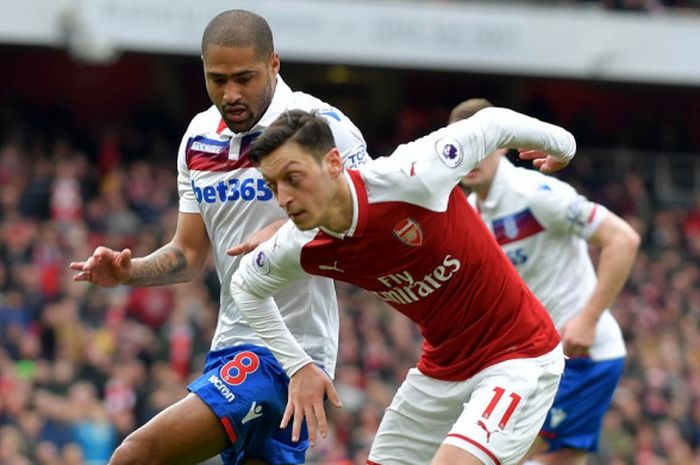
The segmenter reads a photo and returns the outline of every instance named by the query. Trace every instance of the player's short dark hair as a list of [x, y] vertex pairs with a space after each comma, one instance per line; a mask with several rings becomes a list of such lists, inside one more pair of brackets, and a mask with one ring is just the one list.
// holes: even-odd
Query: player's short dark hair
[[204, 30], [201, 45], [202, 55], [205, 55], [209, 45], [215, 45], [227, 47], [254, 47], [259, 58], [266, 59], [274, 50], [274, 46], [272, 32], [266, 20], [262, 17], [250, 11], [238, 9], [223, 11], [212, 19]]
[[259, 164], [261, 160], [287, 142], [294, 142], [320, 162], [324, 155], [335, 147], [335, 141], [328, 123], [314, 112], [308, 112], [300, 110], [290, 110], [280, 115], [254, 142], [248, 155], [249, 159], [255, 164]]
[[450, 113], [449, 122], [451, 123], [469, 118], [484, 108], [493, 107], [492, 103], [488, 100], [483, 98], [473, 98], [464, 101], [457, 105]]

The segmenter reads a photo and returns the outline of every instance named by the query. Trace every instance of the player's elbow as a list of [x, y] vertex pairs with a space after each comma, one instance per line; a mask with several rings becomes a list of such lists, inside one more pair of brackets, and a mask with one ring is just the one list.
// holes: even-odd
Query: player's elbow
[[251, 305], [249, 304], [255, 300], [255, 296], [250, 292], [239, 268], [239, 270], [235, 272], [231, 279], [229, 287], [230, 293], [237, 307], [246, 318], [247, 316], [247, 312]]
[[634, 230], [630, 228], [630, 236], [629, 238], [631, 247], [633, 247], [635, 251], [636, 252], [639, 248], [641, 244], [641, 238], [639, 234]]
[[635, 256], [641, 244], [641, 236], [628, 224], [623, 222], [623, 227], [619, 228], [616, 235], [615, 247], [625, 251], [628, 255]]
[[239, 272], [235, 272], [231, 279], [229, 287], [230, 293], [232, 297], [237, 304], [243, 294], [243, 281], [240, 276]]

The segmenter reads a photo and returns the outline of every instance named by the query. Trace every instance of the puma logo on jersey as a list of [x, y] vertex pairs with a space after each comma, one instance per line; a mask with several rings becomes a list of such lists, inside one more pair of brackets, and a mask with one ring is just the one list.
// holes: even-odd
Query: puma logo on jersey
[[320, 265], [319, 264], [318, 269], [322, 271], [335, 271], [340, 273], [344, 273], [344, 270], [340, 269], [338, 266], [338, 262], [337, 260], [332, 264], [334, 265]]
[[485, 423], [481, 420], [479, 420], [478, 422], [477, 420], [477, 425], [481, 427], [486, 433], [486, 443], [490, 442], [490, 438], [492, 434], [494, 434], [501, 431], [497, 429], [492, 431], [491, 431], [486, 427]]
[[249, 411], [243, 419], [241, 420], [241, 424], [245, 424], [249, 421], [256, 419], [262, 416], [262, 412], [263, 410], [262, 406], [253, 401]]
[[552, 408], [551, 410], [550, 423], [549, 421], [550, 428], [554, 429], [558, 427], [567, 416], [567, 413], [563, 409], [559, 408]]

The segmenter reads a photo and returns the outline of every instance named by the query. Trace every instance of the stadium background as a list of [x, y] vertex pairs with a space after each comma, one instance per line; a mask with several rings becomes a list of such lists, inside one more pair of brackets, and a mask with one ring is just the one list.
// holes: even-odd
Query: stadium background
[[[171, 237], [176, 218], [175, 157], [180, 138], [192, 115], [208, 106], [197, 49], [202, 28], [220, 10], [242, 6], [269, 18], [282, 59], [282, 75], [294, 89], [307, 91], [342, 108], [364, 132], [372, 156], [388, 155], [393, 147], [443, 125], [452, 105], [476, 95], [567, 127], [579, 138], [579, 156], [561, 176], [627, 219], [643, 236], [643, 245], [628, 284], [613, 307], [630, 350], [626, 371], [606, 420], [601, 452], [591, 459], [592, 464], [700, 465], [700, 130], [700, 2], [639, 0], [495, 2], [439, 1], [191, 1], [0, 0], [0, 203], [0, 465], [103, 465], [122, 437], [183, 395], [183, 385], [200, 371], [216, 320], [218, 284], [211, 264], [197, 281], [168, 288], [100, 289], [72, 282], [66, 263], [88, 256], [97, 244], [132, 248], [136, 255], [146, 254]], [[340, 284], [341, 324], [340, 362], [336, 382], [345, 408], [331, 411], [332, 434], [310, 453], [308, 463], [336, 465], [362, 464], [385, 406], [419, 352], [420, 338], [409, 322], [366, 294]]]

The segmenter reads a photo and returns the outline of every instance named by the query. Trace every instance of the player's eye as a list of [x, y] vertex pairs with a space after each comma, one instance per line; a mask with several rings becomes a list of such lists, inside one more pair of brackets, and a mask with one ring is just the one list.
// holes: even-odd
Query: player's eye
[[237, 77], [237, 79], [236, 79], [238, 83], [244, 85], [248, 83], [252, 80], [253, 76], [254, 75], [247, 74], [246, 75], [242, 75]]
[[212, 76], [208, 79], [210, 79], [210, 81], [219, 86], [221, 86], [225, 84], [227, 80], [225, 77], [221, 76]]

